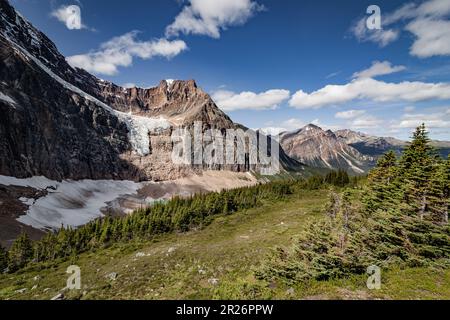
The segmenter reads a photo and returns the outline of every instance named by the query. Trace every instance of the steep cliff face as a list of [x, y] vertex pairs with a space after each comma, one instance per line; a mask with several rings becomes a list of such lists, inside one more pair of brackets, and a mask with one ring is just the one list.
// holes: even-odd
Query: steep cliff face
[[[0, 0], [0, 113], [0, 175], [22, 177], [44, 175], [52, 179], [108, 179], [163, 180], [175, 179], [205, 169], [205, 166], [178, 165], [172, 162], [173, 143], [171, 137], [174, 128], [182, 126], [192, 130], [194, 122], [202, 122], [202, 132], [212, 128], [221, 130], [241, 127], [217, 107], [209, 95], [200, 89], [194, 81], [162, 81], [157, 87], [145, 89], [141, 88], [123, 88], [112, 83], [99, 79], [83, 70], [71, 67], [50, 40], [41, 32], [35, 28], [11, 7], [6, 0]], [[280, 147], [281, 167], [297, 170], [303, 169], [302, 165], [286, 156]], [[247, 170], [244, 166], [206, 166], [213, 169]]]
[[326, 131], [317, 126], [310, 124], [296, 131], [285, 133], [281, 135], [281, 144], [288, 155], [310, 166], [331, 169], [343, 169], [354, 174], [361, 174], [367, 171], [373, 164], [373, 158], [362, 154], [339, 138], [330, 130]]
[[25, 55], [0, 36], [0, 91], [5, 98], [0, 100], [0, 169], [0, 174], [21, 177], [33, 175], [45, 175], [54, 179], [69, 178], [128, 178], [136, 174], [137, 170], [118, 156], [129, 149], [126, 124], [120, 122], [114, 115], [77, 95], [61, 87]]

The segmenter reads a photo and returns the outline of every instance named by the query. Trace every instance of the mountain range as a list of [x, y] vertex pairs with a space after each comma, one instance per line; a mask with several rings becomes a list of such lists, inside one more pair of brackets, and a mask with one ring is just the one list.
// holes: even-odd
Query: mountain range
[[[196, 166], [176, 165], [171, 160], [173, 146], [171, 135], [175, 127], [182, 126], [191, 130], [195, 122], [201, 122], [203, 132], [209, 129], [246, 129], [241, 125], [234, 123], [194, 81], [161, 81], [157, 87], [147, 89], [139, 88], [124, 88], [98, 78], [81, 69], [71, 67], [46, 35], [35, 28], [10, 6], [6, 0], [0, 0], [0, 112], [5, 115], [0, 121], [0, 175], [19, 177], [26, 177], [42, 175], [52, 179], [82, 179], [151, 180], [155, 181], [175, 179], [208, 169], [226, 169], [235, 171], [258, 170], [257, 166], [244, 168], [242, 164], [230, 165]], [[280, 147], [280, 163], [285, 170], [303, 171], [304, 166], [284, 154]]]
[[[105, 213], [123, 214], [148, 204], [152, 201], [177, 194], [189, 194], [255, 184], [263, 165], [247, 163], [250, 155], [245, 153], [246, 164], [177, 164], [172, 161], [174, 146], [171, 134], [180, 126], [192, 133], [196, 123], [201, 123], [201, 134], [213, 129], [223, 133], [228, 129], [249, 130], [244, 126], [234, 122], [194, 80], [163, 80], [153, 88], [125, 88], [98, 78], [81, 69], [71, 67], [52, 41], [24, 18], [5, 0], [0, 0], [0, 115], [0, 242], [13, 239], [22, 231], [58, 227], [63, 223], [73, 226], [78, 226]], [[263, 138], [268, 140], [267, 152], [272, 155], [274, 146], [278, 148], [281, 172], [305, 177], [324, 170], [342, 169], [356, 175], [366, 174], [381, 154], [392, 148], [398, 152], [408, 143], [392, 138], [379, 138], [348, 130], [332, 132], [311, 124], [295, 131], [283, 133], [278, 141], [269, 136], [260, 136], [257, 141], [249, 140], [247, 144], [256, 143], [259, 149]], [[435, 145], [446, 157], [450, 148], [450, 143], [435, 141]], [[169, 185], [152, 185], [157, 181], [176, 181], [182, 181]], [[218, 175], [205, 174], [213, 169]], [[203, 178], [189, 178], [203, 173]], [[212, 136], [212, 144], [218, 139]], [[234, 176], [229, 173], [241, 173]]]
[[[309, 166], [333, 170], [342, 169], [352, 174], [360, 175], [368, 172], [376, 163], [377, 159], [388, 151], [392, 150], [399, 154], [409, 142], [390, 137], [378, 137], [346, 129], [334, 131], [325, 130], [313, 124], [310, 124], [302, 128], [294, 131], [281, 133], [280, 138], [280, 142], [283, 148], [289, 156], [294, 158]], [[431, 143], [441, 155], [442, 157], [446, 158], [450, 152], [450, 142], [444, 141], [431, 141]]]

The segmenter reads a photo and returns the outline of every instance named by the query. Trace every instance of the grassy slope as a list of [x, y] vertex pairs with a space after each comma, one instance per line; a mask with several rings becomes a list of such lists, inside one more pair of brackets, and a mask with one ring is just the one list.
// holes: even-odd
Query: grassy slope
[[[0, 276], [0, 299], [48, 299], [56, 295], [65, 285], [67, 277], [65, 270], [72, 263], [80, 265], [82, 274], [82, 290], [66, 292], [66, 297], [76, 299], [207, 299], [215, 298], [232, 299], [258, 298], [289, 299], [369, 299], [373, 298], [396, 299], [434, 299], [438, 298], [450, 299], [450, 270], [414, 269], [392, 271], [384, 273], [382, 277], [382, 291], [370, 291], [365, 287], [366, 276], [359, 276], [347, 279], [322, 282], [313, 282], [293, 288], [287, 288], [275, 283], [269, 284], [254, 280], [251, 269], [259, 263], [267, 251], [277, 245], [289, 245], [293, 237], [300, 232], [308, 220], [323, 218], [324, 199], [327, 199], [327, 191], [306, 191], [301, 194], [292, 196], [288, 201], [266, 205], [229, 216], [218, 217], [212, 224], [204, 229], [184, 234], [174, 234], [161, 236], [153, 242], [116, 245], [110, 248], [82, 255], [75, 261], [61, 263], [55, 262], [41, 271], [34, 267], [17, 274]], [[115, 271], [119, 275], [115, 281], [108, 280], [105, 276]], [[24, 288], [28, 288], [23, 294], [16, 291]], [[212, 285], [213, 279], [218, 279], [218, 285]], [[143, 257], [136, 253], [145, 253]]]

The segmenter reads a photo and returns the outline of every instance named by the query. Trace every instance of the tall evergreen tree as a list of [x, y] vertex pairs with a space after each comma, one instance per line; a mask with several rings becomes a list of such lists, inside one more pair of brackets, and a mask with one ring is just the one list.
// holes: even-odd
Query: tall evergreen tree
[[31, 241], [26, 233], [22, 233], [14, 242], [11, 247], [9, 251], [8, 266], [11, 272], [19, 269], [25, 266], [29, 262], [33, 259], [33, 247]]
[[0, 274], [7, 268], [8, 264], [8, 254], [6, 250], [0, 244]]
[[405, 201], [410, 207], [412, 212], [416, 213], [421, 218], [423, 218], [428, 209], [429, 183], [435, 168], [435, 163], [437, 159], [437, 155], [434, 148], [430, 144], [430, 140], [424, 124], [421, 124], [416, 130], [413, 135], [411, 144], [405, 149], [400, 160], [400, 174], [401, 182], [405, 187]]
[[365, 195], [364, 200], [365, 203], [369, 212], [373, 212], [378, 209], [384, 209], [398, 203], [401, 197], [401, 187], [396, 181], [398, 174], [397, 159], [395, 154], [393, 151], [389, 151], [379, 159], [375, 168], [370, 173], [368, 177], [369, 187], [369, 192]]

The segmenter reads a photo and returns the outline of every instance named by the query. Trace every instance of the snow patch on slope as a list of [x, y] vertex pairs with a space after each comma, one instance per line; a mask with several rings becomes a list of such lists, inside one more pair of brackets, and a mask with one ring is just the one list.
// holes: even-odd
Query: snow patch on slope
[[12, 98], [5, 94], [1, 92], [0, 93], [0, 100], [1, 100], [10, 104], [15, 105], [16, 103]]
[[18, 200], [29, 206], [26, 215], [20, 216], [17, 220], [22, 223], [38, 229], [58, 229], [63, 225], [67, 227], [77, 227], [85, 224], [95, 219], [103, 216], [101, 209], [107, 206], [108, 202], [112, 201], [123, 195], [131, 195], [136, 194], [138, 189], [142, 188], [143, 184], [130, 181], [96, 180], [82, 180], [78, 181], [66, 180], [59, 182], [48, 179], [44, 177], [34, 177], [25, 179], [21, 179], [10, 177], [0, 176], [0, 184], [8, 186], [18, 186], [35, 188], [36, 189], [47, 190], [48, 194], [36, 200], [34, 199], [22, 198]]
[[58, 182], [49, 179], [43, 176], [37, 176], [30, 178], [24, 179], [14, 178], [16, 177], [2, 176], [0, 174], [0, 185], [9, 186], [28, 187], [41, 190], [45, 190], [48, 188], [57, 188]]

